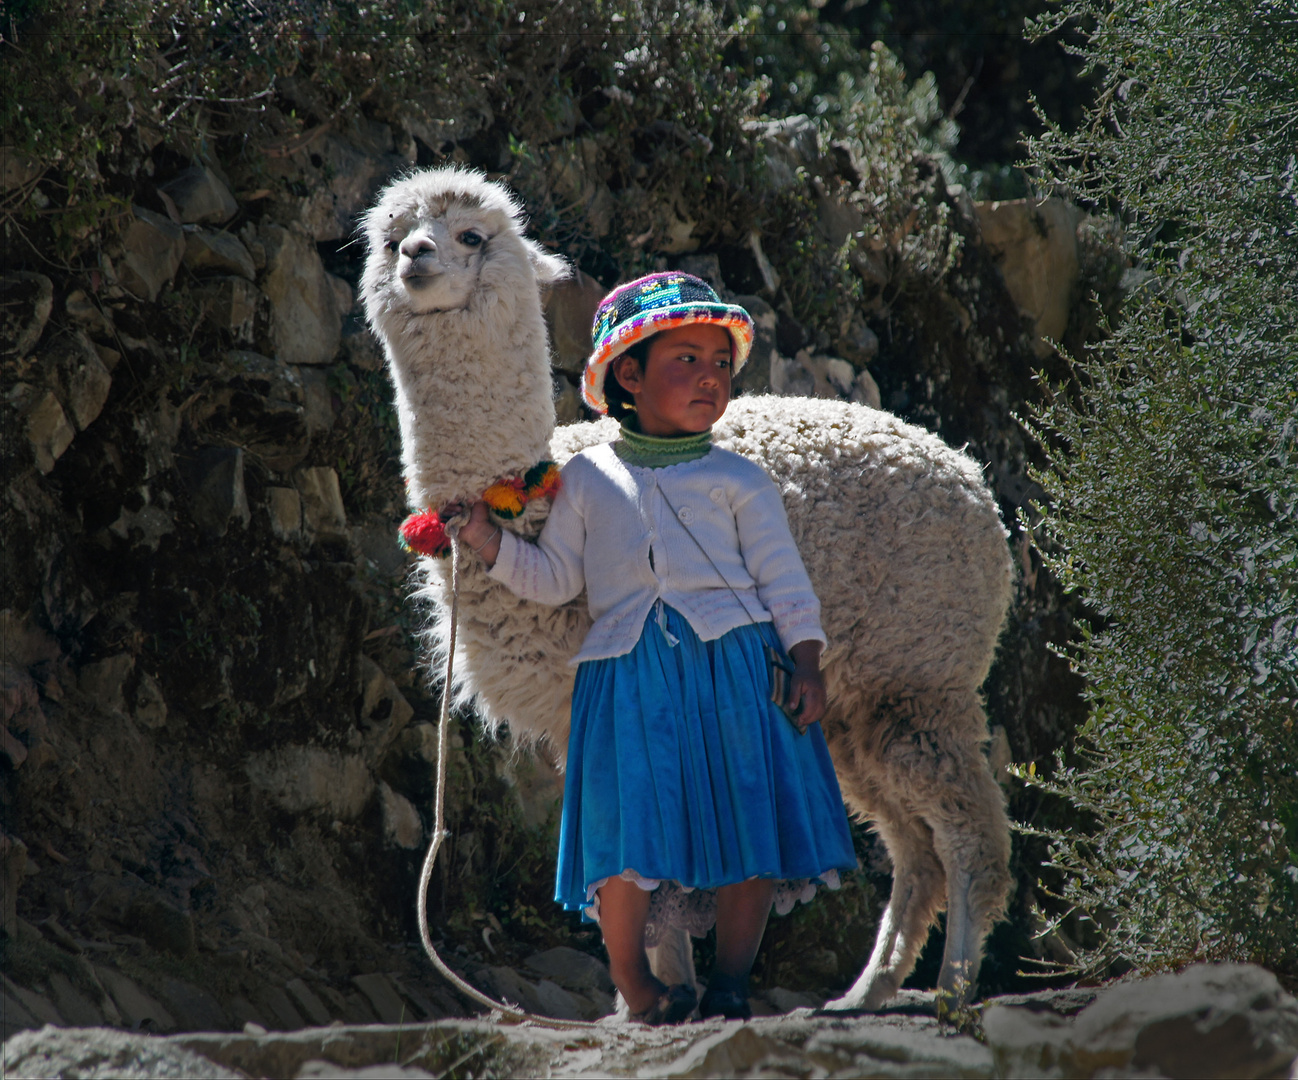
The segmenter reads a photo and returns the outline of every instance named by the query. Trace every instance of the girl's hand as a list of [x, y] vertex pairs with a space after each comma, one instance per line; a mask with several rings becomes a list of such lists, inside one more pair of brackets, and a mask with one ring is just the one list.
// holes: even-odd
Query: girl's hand
[[826, 711], [827, 700], [823, 677], [820, 671], [820, 658], [822, 647], [820, 641], [808, 640], [795, 645], [788, 651], [795, 664], [795, 672], [792, 679], [790, 706], [796, 710], [795, 722], [801, 731], [821, 720]]
[[[459, 537], [461, 544], [474, 551], [489, 567], [493, 566], [499, 551], [501, 529], [490, 521], [488, 505], [480, 499], [472, 507], [469, 513], [469, 520], [460, 527]], [[441, 511], [441, 517], [445, 520], [464, 510], [461, 504], [450, 504]]]

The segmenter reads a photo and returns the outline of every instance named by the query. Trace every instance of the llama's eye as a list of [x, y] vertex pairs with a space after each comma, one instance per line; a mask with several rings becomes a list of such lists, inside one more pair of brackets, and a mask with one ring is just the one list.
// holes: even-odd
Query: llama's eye
[[388, 239], [383, 246], [390, 252], [396, 252], [399, 248], [399, 241], [396, 239]]
[[475, 231], [469, 230], [461, 234], [458, 239], [460, 243], [468, 247], [473, 248], [479, 246], [484, 242], [484, 238]]

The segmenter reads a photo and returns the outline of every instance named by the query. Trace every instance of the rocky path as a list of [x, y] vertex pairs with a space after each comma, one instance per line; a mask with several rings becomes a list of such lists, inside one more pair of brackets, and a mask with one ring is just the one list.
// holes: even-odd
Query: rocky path
[[4, 1077], [154, 1078], [175, 1077], [411, 1078], [528, 1076], [673, 1078], [698, 1077], [1179, 1077], [1298, 1078], [1298, 1003], [1263, 969], [1241, 965], [1200, 965], [1175, 975], [1087, 990], [994, 999], [983, 1007], [972, 1036], [939, 1026], [932, 1016], [932, 995], [913, 993], [897, 999], [882, 1014], [842, 1015], [804, 1008], [743, 1023], [714, 1021], [653, 1030], [608, 1018], [590, 1027], [565, 1032], [482, 1019], [445, 1020], [427, 1024], [343, 1025], [270, 1033], [251, 1025], [242, 1033], [191, 1033], [163, 1037], [103, 1028], [46, 1028], [20, 1032], [4, 1044]]

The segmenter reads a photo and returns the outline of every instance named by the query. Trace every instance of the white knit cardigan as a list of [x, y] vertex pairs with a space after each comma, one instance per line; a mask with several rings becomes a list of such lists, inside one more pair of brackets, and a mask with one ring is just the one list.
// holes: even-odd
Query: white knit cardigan
[[[820, 622], [820, 606], [791, 535], [779, 490], [761, 467], [732, 452], [715, 447], [699, 459], [657, 469], [627, 465], [608, 443], [575, 454], [562, 469], [560, 490], [544, 528], [534, 543], [506, 531], [491, 576], [525, 599], [556, 606], [572, 599], [585, 587], [593, 625], [571, 664], [622, 655], [634, 649], [649, 611], [659, 599], [683, 614], [701, 640], [712, 640], [743, 624], [771, 621], [785, 649], [805, 640], [827, 641]], [[685, 527], [707, 551], [716, 568], [708, 561]]]

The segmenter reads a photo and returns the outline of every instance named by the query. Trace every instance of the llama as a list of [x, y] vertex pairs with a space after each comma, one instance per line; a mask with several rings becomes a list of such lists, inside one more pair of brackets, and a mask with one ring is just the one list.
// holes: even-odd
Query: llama
[[[988, 672], [1009, 602], [1012, 571], [1004, 527], [978, 464], [928, 432], [878, 410], [844, 402], [760, 396], [735, 399], [713, 434], [717, 442], [763, 465], [783, 492], [790, 526], [818, 595], [830, 644], [822, 661], [830, 704], [823, 725], [846, 805], [879, 832], [893, 863], [893, 887], [869, 961], [853, 986], [830, 1008], [878, 1010], [910, 973], [939, 910], [947, 910], [946, 944], [939, 980], [939, 1009], [963, 1009], [975, 985], [983, 942], [1009, 895], [1009, 829], [1001, 794], [983, 753], [988, 731], [978, 691]], [[384, 345], [397, 403], [410, 505], [419, 510], [475, 500], [494, 482], [616, 437], [617, 425], [610, 419], [555, 428], [550, 361], [538, 289], [567, 275], [566, 264], [523, 236], [522, 208], [503, 187], [470, 170], [447, 168], [415, 172], [385, 188], [364, 221], [369, 250], [361, 289], [369, 323]], [[487, 577], [480, 561], [462, 559], [454, 696], [475, 703], [488, 732], [505, 723], [522, 744], [547, 743], [563, 754], [575, 671], [567, 666], [590, 624], [583, 597], [556, 609], [521, 600]], [[447, 561], [424, 557], [419, 561], [420, 595], [432, 604], [431, 640], [444, 651], [448, 637], [449, 575]], [[693, 976], [684, 932], [655, 958], [656, 972], [672, 982]], [[503, 527], [535, 537], [548, 514], [549, 500], [535, 499]]]

